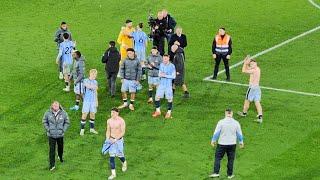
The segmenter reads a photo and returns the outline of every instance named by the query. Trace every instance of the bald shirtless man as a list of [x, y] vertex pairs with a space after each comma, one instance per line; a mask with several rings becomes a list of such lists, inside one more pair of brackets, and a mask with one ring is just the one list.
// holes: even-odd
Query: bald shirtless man
[[257, 62], [253, 59], [250, 58], [250, 56], [247, 56], [244, 61], [243, 67], [242, 68], [242, 72], [250, 75], [249, 86], [249, 87], [246, 94], [246, 98], [244, 102], [243, 112], [238, 112], [238, 115], [245, 117], [249, 108], [250, 104], [250, 102], [254, 102], [257, 110], [258, 115], [257, 116], [258, 119], [255, 120], [255, 122], [262, 123], [262, 107], [260, 102], [261, 100], [261, 91], [259, 86], [260, 78], [260, 69], [257, 65]]
[[116, 178], [115, 161], [115, 156], [119, 157], [119, 158], [122, 163], [122, 170], [124, 173], [127, 169], [127, 163], [124, 154], [124, 141], [123, 137], [125, 133], [125, 122], [119, 115], [119, 109], [117, 108], [112, 108], [111, 113], [111, 118], [107, 120], [107, 124], [106, 139], [108, 140], [111, 145], [109, 151], [110, 158], [111, 176], [107, 179], [111, 180]]

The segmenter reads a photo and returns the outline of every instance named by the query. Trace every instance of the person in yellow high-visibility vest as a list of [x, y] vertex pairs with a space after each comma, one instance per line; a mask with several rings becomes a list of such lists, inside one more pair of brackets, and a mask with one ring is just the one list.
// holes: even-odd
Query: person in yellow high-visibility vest
[[121, 30], [118, 37], [117, 41], [120, 45], [120, 50], [121, 58], [120, 65], [127, 56], [127, 51], [125, 51], [129, 48], [133, 48], [133, 40], [131, 35], [134, 30], [134, 28], [131, 20], [126, 20], [126, 26], [121, 28]]

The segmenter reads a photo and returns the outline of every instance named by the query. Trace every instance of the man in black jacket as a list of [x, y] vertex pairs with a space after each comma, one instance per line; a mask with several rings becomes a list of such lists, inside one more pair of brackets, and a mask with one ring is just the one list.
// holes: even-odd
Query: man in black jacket
[[63, 139], [64, 135], [70, 124], [69, 118], [67, 113], [65, 112], [57, 101], [54, 101], [51, 106], [50, 108], [44, 115], [42, 122], [47, 134], [49, 142], [49, 159], [50, 163], [49, 170], [51, 171], [55, 169], [55, 159], [56, 143], [58, 146], [58, 157], [61, 163], [62, 161], [63, 163], [63, 151], [64, 141]]
[[171, 48], [172, 53], [174, 54], [173, 63], [175, 65], [176, 71], [176, 77], [173, 82], [173, 94], [175, 91], [176, 87], [177, 87], [181, 86], [184, 93], [183, 97], [185, 98], [189, 98], [190, 96], [189, 92], [185, 83], [184, 76], [185, 78], [185, 60], [183, 50], [184, 49], [175, 44]]
[[[176, 26], [177, 23], [176, 22], [174, 18], [170, 15], [166, 9], [163, 9], [162, 12], [163, 13], [163, 17], [165, 20], [167, 25], [166, 34], [167, 43], [169, 44], [171, 38], [174, 32], [174, 30]], [[170, 52], [171, 48], [172, 47], [168, 47], [168, 52]]]
[[109, 92], [112, 98], [113, 97], [115, 96], [116, 86], [116, 80], [119, 69], [119, 63], [121, 58], [119, 52], [115, 46], [115, 41], [110, 41], [109, 43], [109, 47], [103, 55], [102, 58], [102, 63], [105, 63], [106, 79], [107, 77], [108, 81]]
[[[187, 46], [187, 39], [185, 34], [182, 34], [182, 29], [181, 27], [177, 27], [175, 31], [175, 34], [172, 35], [170, 41], [168, 45], [169, 47], [170, 52], [169, 54], [170, 56], [170, 60], [173, 61], [174, 53], [172, 53], [171, 48], [173, 45], [177, 45], [184, 50], [185, 47]], [[185, 55], [184, 51], [183, 50], [184, 57]]]
[[155, 21], [155, 25], [152, 29], [153, 33], [153, 46], [155, 46], [157, 47], [159, 52], [162, 57], [165, 53], [164, 48], [166, 33], [167, 25], [165, 19], [164, 20], [162, 11], [159, 11], [157, 15], [157, 19]]

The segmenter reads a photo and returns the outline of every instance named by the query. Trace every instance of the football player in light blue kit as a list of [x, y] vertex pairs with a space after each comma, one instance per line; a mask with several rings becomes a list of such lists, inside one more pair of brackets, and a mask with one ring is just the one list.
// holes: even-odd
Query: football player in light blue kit
[[97, 70], [95, 69], [91, 69], [89, 73], [89, 78], [85, 79], [84, 79], [83, 83], [84, 87], [83, 104], [82, 110], [81, 125], [80, 135], [83, 136], [84, 134], [84, 129], [86, 122], [87, 115], [90, 113], [90, 133], [97, 134], [99, 133], [94, 129], [95, 115], [96, 111], [97, 113], [98, 101], [98, 93], [97, 95], [98, 84], [96, 80], [95, 81], [97, 74]]
[[56, 59], [56, 63], [58, 64], [61, 57], [63, 69], [63, 73], [66, 86], [63, 90], [67, 92], [71, 91], [70, 90], [70, 79], [71, 71], [73, 63], [72, 51], [73, 51], [76, 45], [76, 43], [72, 41], [69, 40], [69, 36], [71, 36], [67, 33], [64, 33], [63, 36], [64, 41], [59, 45], [59, 51], [58, 55]]
[[148, 37], [146, 33], [142, 31], [143, 25], [143, 23], [139, 23], [138, 27], [137, 25], [137, 30], [132, 33], [132, 35], [134, 42], [134, 47], [135, 53], [141, 64], [142, 68], [142, 78], [143, 80], [146, 79], [145, 67], [146, 55], [146, 49], [148, 42]]
[[176, 75], [176, 71], [175, 67], [169, 60], [169, 54], [168, 56], [167, 54], [163, 56], [163, 63], [160, 64], [159, 72], [160, 82], [156, 92], [155, 102], [155, 106], [156, 110], [152, 115], [153, 117], [157, 117], [161, 115], [160, 106], [160, 99], [165, 97], [168, 101], [168, 109], [164, 119], [168, 119], [172, 118], [171, 115], [173, 99], [173, 95], [172, 82], [175, 79]]

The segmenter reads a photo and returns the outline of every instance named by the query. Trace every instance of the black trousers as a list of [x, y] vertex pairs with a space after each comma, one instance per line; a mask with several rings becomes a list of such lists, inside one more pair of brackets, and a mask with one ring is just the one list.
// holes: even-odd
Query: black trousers
[[108, 82], [108, 86], [110, 95], [114, 96], [116, 92], [116, 84], [117, 74], [119, 73], [115, 72], [110, 73], [106, 72]]
[[64, 144], [63, 137], [59, 138], [54, 138], [50, 137], [48, 138], [49, 140], [49, 157], [50, 167], [53, 167], [55, 164], [55, 159], [56, 145], [57, 143], [58, 149], [58, 155], [60, 159], [63, 159], [63, 148]]
[[214, 168], [213, 173], [215, 173], [219, 174], [220, 168], [220, 163], [223, 158], [225, 153], [226, 153], [228, 158], [227, 169], [227, 175], [230, 176], [233, 174], [233, 167], [235, 156], [236, 145], [219, 145], [218, 143], [215, 154]]
[[230, 79], [229, 65], [229, 61], [226, 57], [228, 56], [226, 55], [216, 54], [215, 64], [213, 76], [216, 77], [217, 77], [217, 74], [219, 70], [219, 66], [222, 59], [223, 60], [225, 68], [225, 72], [226, 72], [227, 79]]
[[153, 46], [157, 46], [159, 52], [162, 57], [165, 53], [164, 49], [165, 41], [165, 37], [156, 37], [158, 38], [154, 38], [153, 41]]

